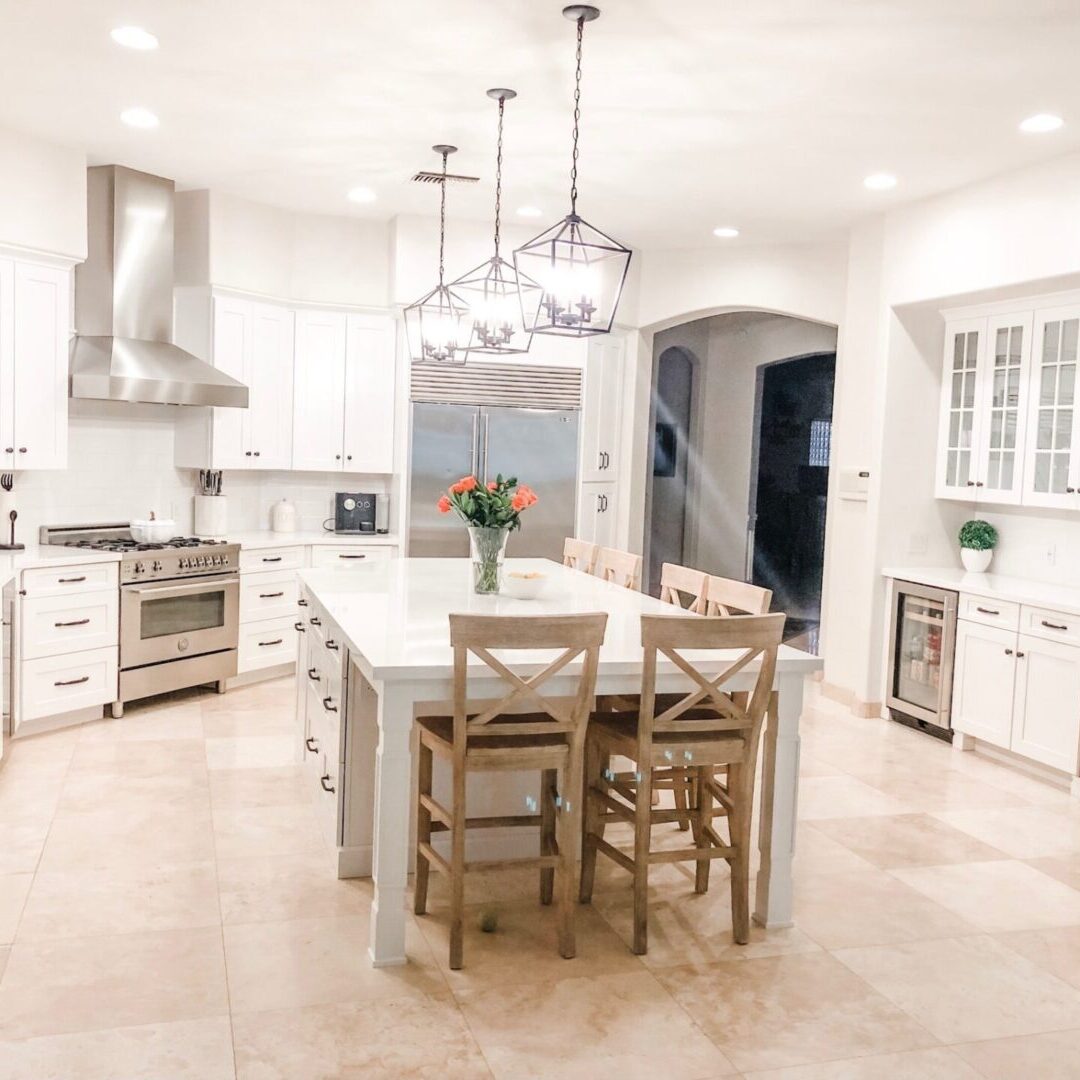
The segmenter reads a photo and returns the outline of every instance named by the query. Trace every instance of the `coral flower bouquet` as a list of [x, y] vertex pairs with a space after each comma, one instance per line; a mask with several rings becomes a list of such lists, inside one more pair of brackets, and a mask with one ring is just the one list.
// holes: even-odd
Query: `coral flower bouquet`
[[440, 513], [455, 512], [467, 525], [470, 538], [474, 588], [477, 593], [497, 593], [500, 588], [505, 546], [509, 533], [521, 527], [521, 514], [538, 501], [535, 493], [527, 485], [519, 484], [516, 477], [503, 478], [501, 474], [493, 480], [481, 485], [475, 476], [467, 476], [453, 484], [437, 503]]

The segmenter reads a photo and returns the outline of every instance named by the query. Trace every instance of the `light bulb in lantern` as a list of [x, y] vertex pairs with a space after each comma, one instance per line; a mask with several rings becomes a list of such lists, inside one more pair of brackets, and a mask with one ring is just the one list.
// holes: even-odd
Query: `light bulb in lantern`
[[506, 346], [512, 341], [520, 314], [516, 289], [513, 293], [491, 289], [476, 297], [470, 308], [474, 334], [482, 347], [490, 349], [501, 345]]
[[546, 265], [539, 276], [544, 293], [542, 304], [553, 323], [568, 326], [588, 324], [597, 308], [600, 285], [599, 275], [596, 268], [588, 263], [579, 261], [556, 261]]

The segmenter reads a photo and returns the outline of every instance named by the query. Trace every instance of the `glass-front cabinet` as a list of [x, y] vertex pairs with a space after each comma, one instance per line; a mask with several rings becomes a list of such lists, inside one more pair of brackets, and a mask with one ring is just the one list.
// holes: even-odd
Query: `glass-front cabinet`
[[979, 450], [980, 386], [985, 365], [983, 360], [986, 332], [986, 319], [977, 319], [950, 323], [947, 329], [942, 394], [942, 411], [940, 444], [943, 450], [939, 464], [937, 491], [939, 497], [969, 499], [975, 497], [977, 459]]

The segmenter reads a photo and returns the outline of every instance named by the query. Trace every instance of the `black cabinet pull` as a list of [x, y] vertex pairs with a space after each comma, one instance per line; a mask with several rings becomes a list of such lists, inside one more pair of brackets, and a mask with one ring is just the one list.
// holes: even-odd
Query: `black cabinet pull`
[[1044, 619], [1040, 622], [1043, 627], [1059, 631], [1066, 631], [1070, 628], [1065, 624], [1058, 624], [1052, 623]]
[[333, 785], [329, 783], [330, 779], [329, 774], [324, 774], [320, 779], [321, 787], [328, 793], [334, 793], [335, 789]]
[[251, 451], [247, 451], [246, 453], [245, 451], [245, 456], [251, 457], [252, 456], [252, 452]]
[[1020, 658], [1024, 658], [1026, 654], [1022, 651], [1017, 651], [1016, 655], [1018, 659]]
[[82, 684], [88, 682], [90, 677], [87, 675], [81, 677], [69, 680], [63, 680], [54, 682], [54, 687], [70, 686]]
[[260, 452], [257, 451], [253, 453], [255, 457], [259, 457], [260, 456]]
[[333, 639], [328, 639], [325, 643], [325, 647], [329, 650], [334, 651], [338, 651], [338, 646]]
[[280, 598], [284, 595], [283, 591], [276, 592], [267, 594], [260, 594], [260, 599], [276, 598]]
[[364, 559], [367, 557], [366, 554], [347, 554], [339, 553], [338, 558], [341, 559]]
[[325, 710], [329, 712], [337, 712], [338, 710], [337, 706], [333, 706], [329, 704], [332, 700], [332, 698], [328, 696], [324, 698], [323, 697], [322, 702]]
[[78, 620], [64, 621], [54, 623], [55, 628], [65, 628], [86, 625], [90, 623], [90, 617]]
[[317, 673], [317, 668], [313, 667], [308, 669], [308, 676], [311, 681], [316, 682], [320, 681], [320, 677]]
[[299, 598], [297, 601], [298, 606], [304, 607], [308, 607], [308, 601], [304, 598]]
[[79, 583], [87, 580], [86, 575], [68, 578], [57, 578], [58, 583]]
[[311, 625], [316, 626], [321, 626], [321, 619], [317, 616], [312, 616], [309, 621]]
[[1010, 648], [1006, 648], [1004, 651], [1006, 656], [1012, 656], [1014, 651]]
[[19, 449], [19, 453], [23, 454], [27, 453], [27, 448], [25, 447], [20, 447]]
[[269, 641], [258, 642], [259, 647], [275, 646], [283, 643], [283, 639], [280, 638]]
[[262, 562], [267, 563], [277, 563], [282, 561], [282, 556], [276, 556], [274, 557], [262, 557]]
[[317, 744], [312, 736], [305, 739], [305, 744], [308, 751], [313, 753], [317, 752]]
[[985, 608], [981, 606], [977, 606], [976, 610], [980, 613], [996, 616], [998, 616], [1002, 613], [998, 610]]
[[975, 485], [976, 487], [980, 487], [980, 488], [984, 486], [984, 482], [978, 481]]
[[303, 626], [301, 622], [294, 623], [294, 628], [297, 632], [302, 633], [306, 632], [306, 627]]

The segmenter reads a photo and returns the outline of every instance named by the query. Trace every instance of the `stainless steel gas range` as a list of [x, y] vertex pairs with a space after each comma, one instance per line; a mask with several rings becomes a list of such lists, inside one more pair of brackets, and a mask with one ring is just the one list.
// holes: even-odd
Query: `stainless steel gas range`
[[222, 693], [227, 678], [236, 675], [239, 620], [239, 544], [179, 536], [156, 544], [135, 541], [127, 524], [104, 525], [43, 527], [40, 532], [40, 543], [120, 553], [119, 688], [112, 715], [121, 716], [124, 702], [182, 688], [214, 682]]

